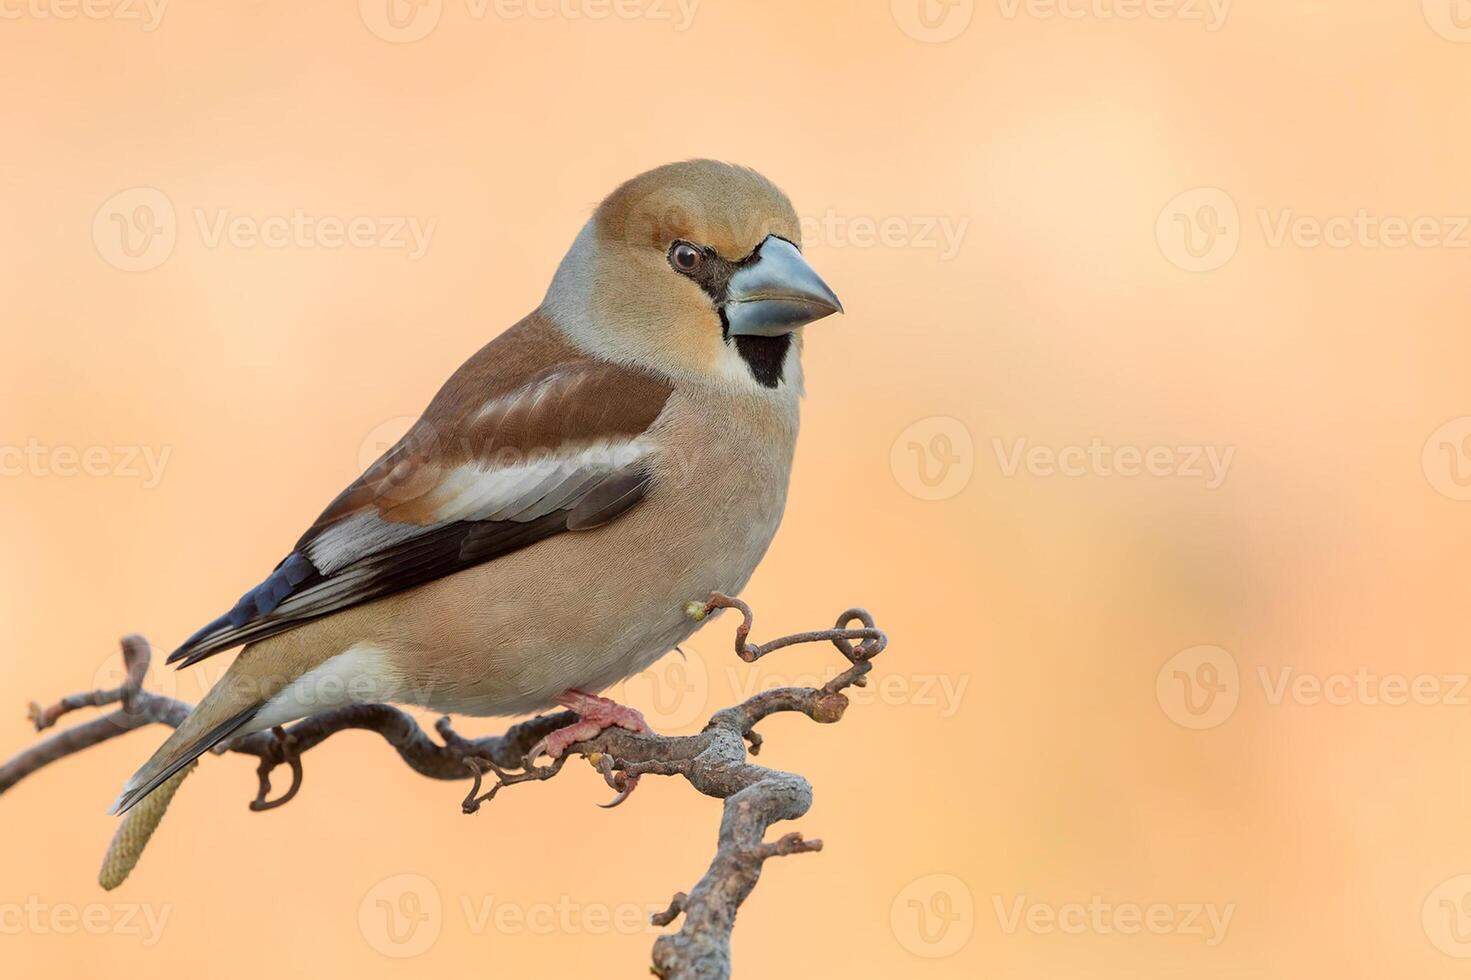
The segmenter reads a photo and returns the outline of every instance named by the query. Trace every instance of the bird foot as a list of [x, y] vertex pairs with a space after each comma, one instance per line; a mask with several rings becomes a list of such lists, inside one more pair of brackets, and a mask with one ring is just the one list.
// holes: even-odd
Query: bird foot
[[[554, 759], [560, 758], [574, 744], [594, 738], [605, 730], [614, 727], [645, 734], [655, 734], [640, 712], [611, 700], [574, 689], [570, 689], [557, 698], [558, 703], [579, 715], [578, 721], [550, 733], [539, 741], [528, 753], [526, 763], [528, 767], [544, 754]], [[617, 806], [629, 796], [638, 783], [638, 775], [605, 772], [604, 776], [618, 792], [618, 796], [607, 807]]]
[[564, 754], [571, 745], [594, 738], [608, 728], [618, 727], [638, 733], [655, 734], [640, 712], [611, 700], [576, 690], [568, 690], [557, 698], [557, 703], [579, 715], [578, 721], [553, 731], [539, 741], [528, 754], [531, 762], [545, 754], [555, 759]]

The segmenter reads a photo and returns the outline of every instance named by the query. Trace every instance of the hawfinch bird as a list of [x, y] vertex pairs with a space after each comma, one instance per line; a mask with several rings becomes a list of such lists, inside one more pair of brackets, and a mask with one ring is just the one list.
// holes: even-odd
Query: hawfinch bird
[[347, 704], [387, 701], [473, 716], [520, 715], [563, 704], [581, 719], [538, 747], [551, 756], [611, 725], [647, 731], [638, 713], [592, 694], [644, 669], [695, 631], [685, 606], [714, 592], [739, 593], [768, 547], [783, 513], [798, 427], [803, 325], [842, 310], [839, 300], [802, 256], [798, 216], [782, 191], [751, 169], [704, 160], [665, 165], [626, 182], [600, 203], [562, 261], [539, 308], [477, 352], [448, 380], [407, 434], [332, 502], [270, 575], [168, 657], [186, 666], [243, 644], [244, 650], [196, 709], [126, 785], [112, 810], [122, 813], [209, 748], [225, 740]]

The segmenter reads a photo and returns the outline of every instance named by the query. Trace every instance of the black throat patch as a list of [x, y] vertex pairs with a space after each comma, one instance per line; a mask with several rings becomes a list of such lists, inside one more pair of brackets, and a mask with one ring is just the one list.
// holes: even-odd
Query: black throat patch
[[737, 352], [747, 364], [757, 382], [767, 388], [776, 388], [783, 379], [783, 367], [792, 339], [791, 334], [783, 334], [775, 336], [737, 336], [733, 338]]
[[720, 312], [722, 339], [728, 344], [733, 343], [737, 352], [747, 365], [756, 381], [762, 386], [775, 389], [783, 379], [783, 367], [792, 339], [790, 334], [775, 336], [731, 336], [723, 307], [728, 298], [730, 280], [738, 270], [756, 260], [756, 252], [738, 261], [726, 260], [708, 246], [702, 249], [705, 257], [700, 269], [692, 273], [687, 273], [670, 263], [675, 270], [698, 284], [709, 296]]

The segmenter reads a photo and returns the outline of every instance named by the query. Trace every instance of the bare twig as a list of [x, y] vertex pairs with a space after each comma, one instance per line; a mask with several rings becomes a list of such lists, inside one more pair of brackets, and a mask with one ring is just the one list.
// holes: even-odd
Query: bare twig
[[[743, 616], [735, 637], [735, 653], [748, 664], [786, 646], [831, 641], [850, 666], [820, 688], [773, 688], [715, 713], [701, 733], [691, 736], [659, 736], [612, 728], [571, 748], [589, 759], [622, 799], [634, 779], [643, 775], [681, 776], [702, 794], [725, 800], [715, 858], [690, 893], [676, 893], [667, 910], [651, 917], [661, 927], [683, 918], [679, 931], [659, 937], [653, 948], [653, 973], [668, 980], [703, 980], [730, 976], [730, 939], [736, 911], [754, 888], [766, 859], [821, 850], [822, 842], [791, 833], [767, 842], [764, 834], [774, 822], [799, 818], [811, 807], [812, 786], [801, 776], [755, 765], [748, 760], [762, 745], [754, 726], [772, 714], [795, 711], [823, 724], [840, 721], [849, 703], [845, 688], [864, 685], [873, 659], [888, 641], [864, 609], [845, 610], [832, 628], [784, 636], [759, 646], [748, 641], [754, 619], [748, 604], [717, 593], [704, 603], [692, 602], [686, 611], [699, 621], [718, 609], [735, 608]], [[389, 705], [363, 704], [321, 713], [289, 726], [234, 739], [224, 750], [257, 757], [258, 791], [250, 809], [267, 811], [295, 799], [303, 783], [302, 755], [337, 732], [356, 729], [378, 732], [414, 771], [434, 779], [472, 779], [462, 810], [472, 814], [508, 786], [550, 779], [562, 771], [567, 755], [541, 768], [526, 756], [545, 735], [577, 720], [569, 711], [540, 716], [510, 727], [503, 735], [468, 740], [454, 731], [446, 717], [436, 724], [437, 742], [406, 713]], [[38, 732], [79, 708], [121, 705], [111, 712], [51, 736], [0, 766], [0, 794], [48, 764], [154, 722], [177, 728], [192, 709], [189, 705], [142, 688], [150, 657], [149, 645], [138, 635], [122, 641], [126, 676], [120, 688], [72, 695], [47, 708], [30, 706]], [[126, 877], [168, 801], [163, 799], [146, 832], [129, 836], [142, 838], [130, 850], [115, 841], [108, 858], [112, 885]], [[271, 773], [285, 764], [293, 776], [288, 790], [271, 800]], [[496, 782], [482, 793], [485, 774], [494, 774]]]

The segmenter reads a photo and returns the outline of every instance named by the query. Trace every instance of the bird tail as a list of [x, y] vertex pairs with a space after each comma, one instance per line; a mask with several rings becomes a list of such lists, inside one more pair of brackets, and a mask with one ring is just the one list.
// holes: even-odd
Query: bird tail
[[114, 816], [124, 813], [207, 750], [244, 728], [264, 705], [260, 702], [244, 705], [229, 696], [230, 685], [223, 683], [214, 688], [143, 766], [128, 781], [110, 811]]

